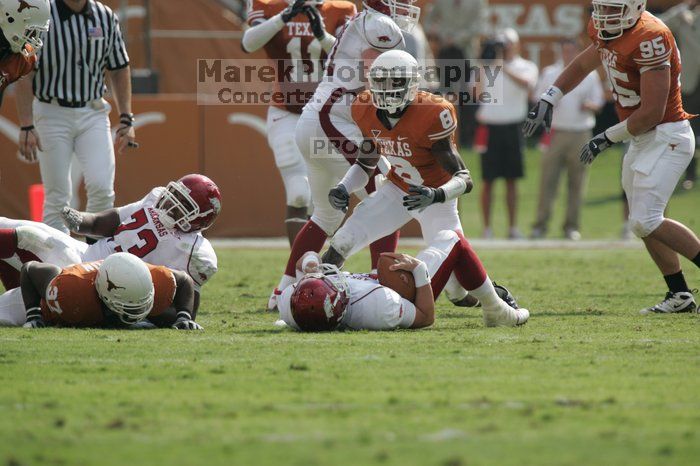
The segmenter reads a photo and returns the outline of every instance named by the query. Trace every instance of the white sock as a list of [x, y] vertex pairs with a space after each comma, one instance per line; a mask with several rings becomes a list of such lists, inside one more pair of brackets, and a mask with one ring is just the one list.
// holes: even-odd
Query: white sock
[[468, 292], [470, 294], [476, 297], [481, 302], [483, 310], [492, 310], [500, 308], [503, 302], [497, 294], [489, 277], [487, 277], [484, 283], [477, 288]]
[[283, 275], [282, 279], [281, 279], [277, 288], [280, 292], [287, 288], [289, 286], [296, 282], [296, 278], [287, 275]]

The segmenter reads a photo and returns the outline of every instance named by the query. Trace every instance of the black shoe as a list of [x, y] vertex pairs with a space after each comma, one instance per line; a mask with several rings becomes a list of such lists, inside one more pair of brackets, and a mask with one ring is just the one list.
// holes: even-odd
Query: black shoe
[[495, 282], [492, 283], [498, 296], [511, 307], [518, 310], [519, 307], [514, 297], [506, 287], [499, 285]]
[[452, 302], [455, 306], [460, 307], [481, 307], [480, 301], [472, 295], [468, 294], [463, 298]]

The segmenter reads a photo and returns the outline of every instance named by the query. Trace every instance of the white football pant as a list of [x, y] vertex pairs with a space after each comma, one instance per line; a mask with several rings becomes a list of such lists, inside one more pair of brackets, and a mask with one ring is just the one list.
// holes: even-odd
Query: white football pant
[[83, 108], [65, 108], [54, 104], [44, 103], [35, 99], [33, 104], [35, 124], [44, 150], [38, 153], [41, 175], [45, 193], [43, 217], [45, 223], [63, 232], [69, 232], [61, 220], [60, 211], [70, 203], [72, 194], [71, 177], [71, 160], [74, 153], [79, 163], [84, 177], [87, 194], [87, 212], [98, 212], [112, 208], [114, 203], [114, 195], [115, 155], [110, 130], [109, 114], [111, 107], [103, 99]]

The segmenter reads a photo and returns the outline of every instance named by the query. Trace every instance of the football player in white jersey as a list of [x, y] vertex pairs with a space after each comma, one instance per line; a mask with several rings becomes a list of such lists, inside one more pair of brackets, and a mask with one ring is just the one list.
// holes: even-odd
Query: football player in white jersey
[[[367, 274], [352, 274], [339, 271], [334, 265], [322, 264], [318, 253], [309, 252], [297, 263], [298, 282], [291, 285], [282, 292], [278, 301], [279, 317], [287, 326], [300, 331], [324, 331], [347, 328], [357, 330], [389, 330], [399, 328], [422, 328], [432, 325], [434, 320], [434, 303], [453, 272], [459, 281], [466, 283], [476, 273], [482, 273], [473, 269], [470, 256], [473, 252], [464, 238], [456, 232], [447, 230], [438, 234], [430, 247], [420, 252], [416, 258], [403, 254], [387, 253], [397, 261], [390, 269], [410, 271], [415, 278], [416, 296], [413, 303], [402, 297], [395, 291], [379, 284], [376, 276]], [[518, 308], [509, 292], [503, 287], [496, 288], [486, 276], [482, 301], [484, 322], [487, 327], [523, 325], [529, 320], [529, 310]]]
[[[338, 183], [357, 156], [357, 144], [361, 143], [363, 136], [351, 117], [351, 104], [354, 96], [365, 88], [364, 68], [385, 50], [405, 48], [402, 29], [409, 31], [417, 23], [421, 8], [412, 5], [413, 0], [363, 0], [364, 9], [350, 20], [337, 35], [335, 43], [329, 54], [324, 76], [310, 102], [305, 106], [296, 128], [296, 142], [306, 161], [314, 213], [295, 239], [284, 275], [270, 298], [268, 309], [274, 309], [281, 291], [295, 281], [295, 263], [307, 251], [320, 251], [326, 238], [334, 233], [344, 218], [344, 213], [333, 209], [328, 200], [328, 191]], [[393, 234], [372, 244], [373, 267], [381, 251], [394, 251], [398, 235]], [[365, 191], [355, 193], [361, 197], [367, 196]], [[367, 190], [374, 190], [371, 182]]]
[[217, 257], [209, 241], [200, 233], [212, 225], [221, 210], [221, 195], [217, 186], [207, 176], [192, 174], [170, 183], [165, 187], [156, 188], [140, 201], [121, 207], [94, 214], [81, 212], [66, 207], [63, 212], [64, 221], [72, 232], [100, 238], [95, 244], [88, 245], [42, 223], [0, 217], [0, 263], [4, 263], [0, 273], [6, 289], [15, 288], [18, 284], [17, 277], [11, 272], [20, 270], [22, 263], [34, 260], [64, 267], [74, 264], [101, 260], [116, 252], [128, 252], [153, 265], [161, 265], [188, 273], [195, 283], [197, 303], [199, 298], [199, 288], [217, 272]]

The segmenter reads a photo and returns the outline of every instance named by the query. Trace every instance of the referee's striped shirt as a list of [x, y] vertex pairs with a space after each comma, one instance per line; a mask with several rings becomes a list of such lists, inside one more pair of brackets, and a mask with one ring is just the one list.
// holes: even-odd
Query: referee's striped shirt
[[40, 51], [34, 83], [34, 94], [39, 100], [48, 101], [55, 98], [61, 102], [79, 105], [102, 97], [105, 91], [105, 70], [116, 70], [129, 66], [129, 59], [117, 17], [110, 8], [95, 0], [88, 0], [84, 9], [76, 14], [61, 0], [51, 0], [51, 25], [48, 32], [43, 36], [44, 46]]

